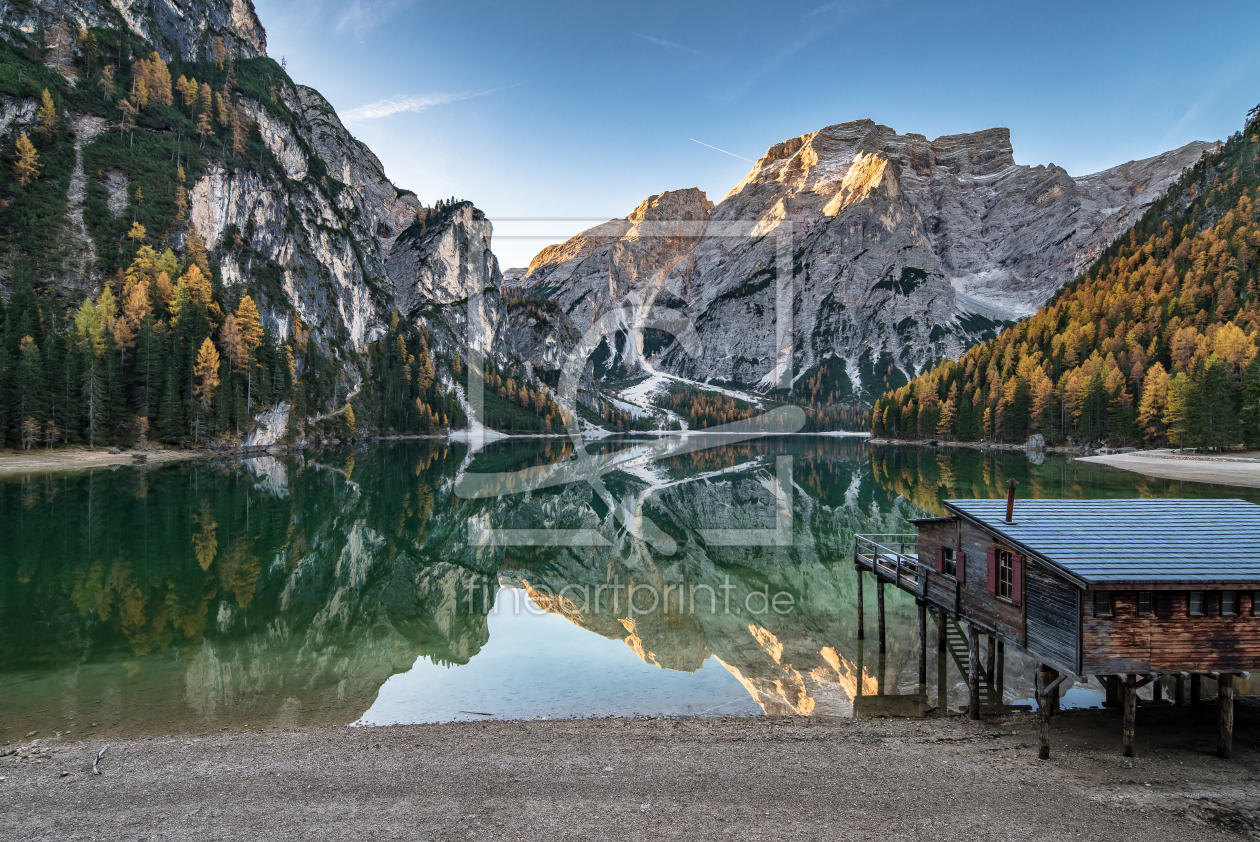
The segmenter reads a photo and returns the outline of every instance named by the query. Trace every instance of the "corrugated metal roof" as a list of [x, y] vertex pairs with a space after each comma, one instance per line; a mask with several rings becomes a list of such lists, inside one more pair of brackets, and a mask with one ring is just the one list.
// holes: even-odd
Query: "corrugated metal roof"
[[1143, 582], [1158, 583], [1260, 583], [1260, 506], [1239, 500], [1132, 499], [1114, 500], [1015, 500], [1013, 525], [1005, 523], [1006, 500], [945, 500], [947, 507], [979, 522], [993, 532], [1065, 569], [1087, 583]]

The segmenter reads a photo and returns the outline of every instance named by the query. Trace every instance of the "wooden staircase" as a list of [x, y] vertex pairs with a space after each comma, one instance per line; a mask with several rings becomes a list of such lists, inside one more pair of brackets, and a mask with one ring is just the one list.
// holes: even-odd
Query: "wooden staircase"
[[[946, 617], [946, 646], [965, 681], [969, 678], [970, 670], [969, 648], [967, 636], [955, 618]], [[988, 674], [983, 662], [979, 665], [980, 679], [980, 704], [981, 710], [1001, 707], [1003, 701], [997, 692], [994, 682], [994, 676]]]

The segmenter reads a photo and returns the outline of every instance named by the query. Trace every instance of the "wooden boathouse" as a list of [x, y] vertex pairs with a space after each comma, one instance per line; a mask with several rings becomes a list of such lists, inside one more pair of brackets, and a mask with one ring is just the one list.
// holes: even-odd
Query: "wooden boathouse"
[[1219, 756], [1229, 757], [1233, 739], [1233, 678], [1260, 667], [1260, 506], [1237, 500], [1140, 499], [1107, 500], [1014, 500], [1015, 482], [1011, 481], [1007, 500], [945, 500], [946, 516], [915, 520], [917, 535], [857, 535], [854, 558], [859, 578], [859, 637], [862, 623], [862, 572], [871, 571], [877, 580], [880, 648], [884, 652], [883, 587], [886, 582], [916, 595], [919, 611], [919, 681], [925, 683], [926, 611], [936, 610], [941, 652], [949, 619], [968, 627], [969, 717], [980, 718], [980, 635], [988, 636], [990, 674], [994, 647], [1018, 646], [1039, 661], [1038, 706], [1041, 716], [1041, 758], [1049, 757], [1049, 719], [1057, 702], [1059, 684], [1072, 676], [1097, 676], [1107, 690], [1107, 702], [1123, 707], [1123, 754], [1133, 755], [1137, 689], [1164, 676], [1175, 676], [1178, 704], [1189, 681], [1192, 703], [1197, 705], [1202, 675], [1216, 679], [1219, 689]]

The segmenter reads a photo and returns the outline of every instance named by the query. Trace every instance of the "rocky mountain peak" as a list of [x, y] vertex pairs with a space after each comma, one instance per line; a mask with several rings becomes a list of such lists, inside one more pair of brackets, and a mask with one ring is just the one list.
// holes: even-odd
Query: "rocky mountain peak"
[[694, 187], [673, 191], [669, 191], [651, 196], [643, 200], [627, 217], [630, 222], [654, 221], [706, 220], [715, 206], [700, 189]]
[[[702, 340], [703, 355], [696, 359], [668, 347], [644, 354], [657, 369], [693, 379], [715, 378], [752, 386], [767, 383], [775, 360], [775, 238], [762, 236], [789, 222], [793, 243], [793, 319], [798, 351], [793, 371], [804, 375], [834, 358], [875, 394], [932, 360], [959, 354], [969, 344], [1012, 319], [1027, 315], [1076, 275], [1209, 147], [1202, 142], [1077, 179], [1058, 166], [1017, 165], [1008, 128], [996, 128], [929, 139], [863, 119], [837, 124], [772, 145], [743, 179], [715, 207], [697, 190], [672, 191], [647, 198], [626, 220], [613, 220], [537, 254], [522, 282], [556, 301], [580, 331], [632, 292], [640, 305], [659, 300], [686, 307]], [[741, 243], [719, 233], [653, 245], [634, 236], [633, 223], [646, 220], [754, 222], [753, 237]], [[626, 364], [646, 345], [636, 336], [627, 346]]]
[[0, 13], [0, 20], [27, 34], [33, 34], [41, 28], [49, 34], [51, 44], [83, 29], [97, 28], [129, 31], [145, 40], [167, 61], [177, 58], [188, 61], [209, 60], [215, 57], [216, 39], [221, 39], [224, 48], [235, 58], [256, 58], [266, 56], [266, 33], [257, 16], [252, 0], [111, 0], [107, 3], [100, 0], [46, 0], [40, 3], [8, 3]]

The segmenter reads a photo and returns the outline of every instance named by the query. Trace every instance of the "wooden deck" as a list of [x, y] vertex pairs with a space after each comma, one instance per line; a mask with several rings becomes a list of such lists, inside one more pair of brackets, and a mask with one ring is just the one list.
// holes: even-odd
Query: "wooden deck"
[[857, 535], [855, 545], [855, 565], [860, 569], [871, 571], [875, 574], [877, 581], [894, 584], [899, 588], [922, 598], [926, 587], [928, 566], [919, 561], [916, 549], [918, 538], [917, 533], [905, 534]]

